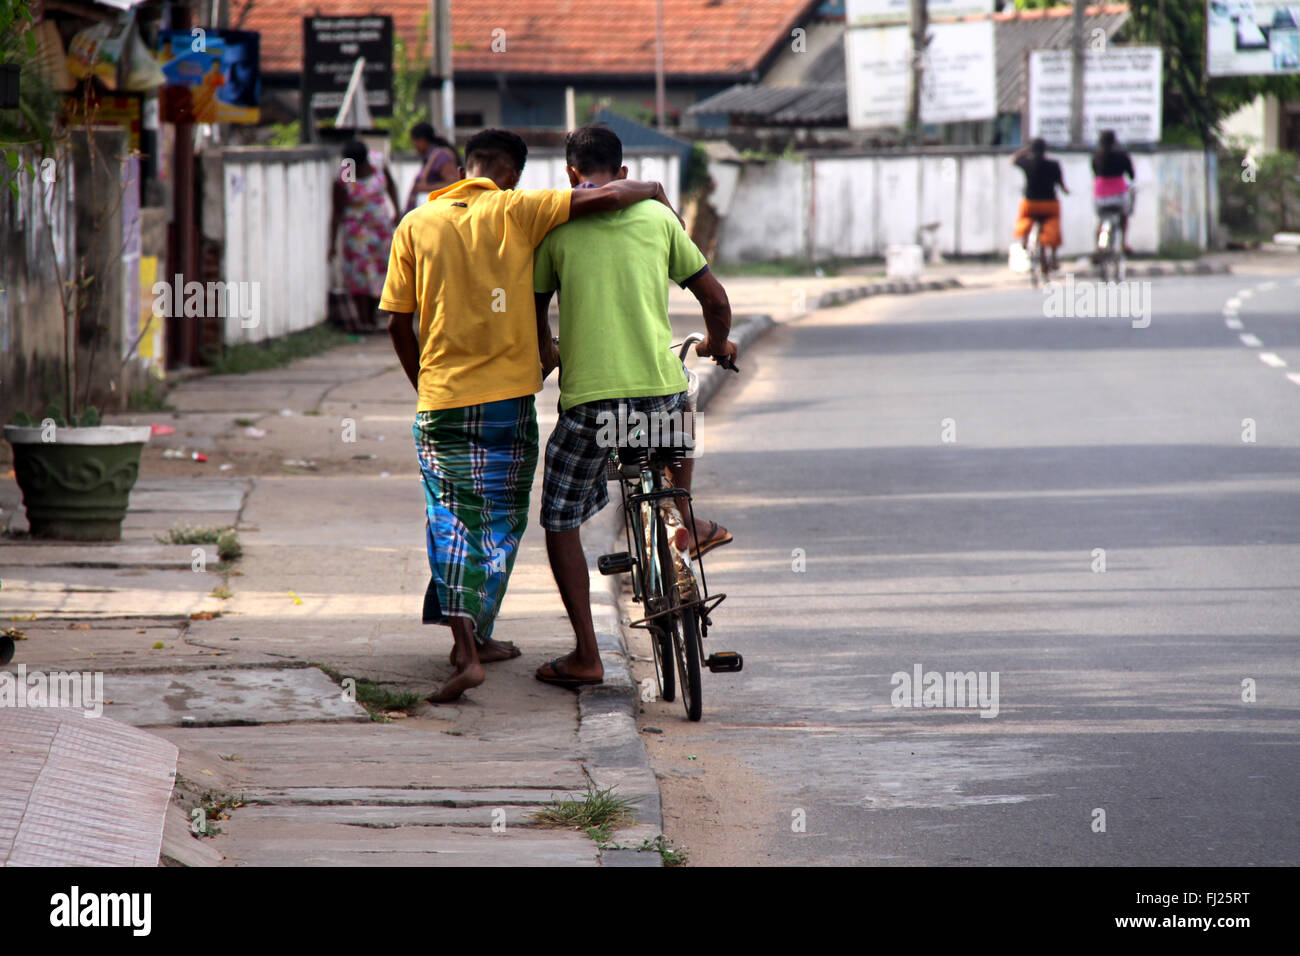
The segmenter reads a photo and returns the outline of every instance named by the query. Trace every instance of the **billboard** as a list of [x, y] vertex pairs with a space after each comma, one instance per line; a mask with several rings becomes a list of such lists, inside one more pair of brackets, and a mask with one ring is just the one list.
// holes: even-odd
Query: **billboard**
[[1206, 54], [1207, 71], [1210, 76], [1300, 74], [1300, 3], [1295, 0], [1207, 0], [1207, 23]]
[[190, 30], [159, 31], [159, 62], [165, 81], [160, 97], [160, 118], [166, 122], [218, 123], [257, 123], [260, 118], [260, 34], [246, 31], [195, 28]]
[[366, 93], [366, 102], [372, 116], [387, 117], [392, 116], [393, 42], [393, 21], [391, 16], [363, 16], [359, 17], [304, 17], [303, 22], [303, 86], [313, 114], [318, 120], [333, 119], [341, 106], [357, 59], [365, 58], [365, 65], [362, 77]]
[[[921, 121], [924, 125], [995, 119], [997, 110], [994, 50], [994, 26], [991, 18], [970, 22], [932, 23], [927, 31], [930, 41], [925, 53], [921, 103]], [[901, 24], [848, 29], [845, 35], [845, 49], [849, 123], [852, 128], [900, 127], [905, 123], [911, 74], [911, 40], [908, 25]]]
[[[1112, 129], [1121, 141], [1127, 143], [1155, 143], [1160, 141], [1162, 122], [1162, 52], [1160, 47], [1125, 47], [1113, 46], [1103, 51], [1085, 50], [1083, 138], [1086, 143], [1095, 141], [1100, 130]], [[1072, 67], [1071, 50], [1035, 50], [1030, 53], [1027, 81], [1028, 137], [1042, 137], [1051, 145], [1061, 146], [1069, 143]]]

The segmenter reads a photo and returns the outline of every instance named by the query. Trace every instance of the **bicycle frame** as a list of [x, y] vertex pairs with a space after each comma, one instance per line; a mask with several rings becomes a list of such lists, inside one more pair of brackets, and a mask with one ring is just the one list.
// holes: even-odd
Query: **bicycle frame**
[[667, 594], [678, 582], [662, 582], [658, 535], [654, 534], [653, 514], [662, 502], [671, 501], [677, 505], [678, 511], [694, 525], [693, 503], [690, 492], [663, 484], [663, 464], [642, 463], [635, 477], [630, 477], [619, 467], [628, 551], [634, 563], [633, 580], [634, 599], [645, 608], [645, 616], [630, 623], [632, 627], [648, 627], [657, 619], [684, 609], [698, 607], [701, 611], [701, 636], [705, 636], [709, 622], [708, 613], [725, 599], [725, 594], [709, 595], [702, 559], [697, 557], [692, 563], [692, 571], [696, 574], [699, 596], [689, 600], [679, 600], [667, 607], [651, 607], [649, 597], [655, 594]]

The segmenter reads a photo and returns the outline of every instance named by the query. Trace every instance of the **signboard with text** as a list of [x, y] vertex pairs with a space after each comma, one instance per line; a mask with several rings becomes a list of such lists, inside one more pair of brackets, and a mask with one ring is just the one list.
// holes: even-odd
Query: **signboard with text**
[[[975, 21], [931, 24], [928, 31], [930, 42], [925, 52], [921, 104], [921, 122], [926, 125], [994, 119], [997, 113], [993, 21], [986, 19]], [[850, 28], [845, 35], [846, 74], [850, 128], [901, 127], [905, 122], [911, 73], [911, 40], [907, 25]]]
[[[1160, 141], [1162, 122], [1162, 50], [1158, 47], [1127, 47], [1113, 46], [1103, 51], [1085, 50], [1083, 136], [1084, 142], [1094, 142], [1100, 130], [1111, 128], [1122, 143], [1156, 143]], [[1071, 50], [1035, 50], [1030, 53], [1027, 79], [1028, 137], [1041, 137], [1052, 145], [1066, 145], [1069, 141], [1072, 71]]]
[[[905, 23], [909, 21], [911, 0], [845, 0], [845, 20], [848, 27]], [[927, 0], [927, 14], [930, 21], [952, 18], [981, 15], [986, 16], [995, 12], [995, 0]]]
[[319, 120], [333, 118], [341, 107], [357, 58], [365, 58], [363, 77], [366, 101], [372, 116], [390, 117], [393, 109], [393, 21], [391, 16], [362, 16], [358, 17], [304, 17], [303, 22], [303, 85], [313, 115]]

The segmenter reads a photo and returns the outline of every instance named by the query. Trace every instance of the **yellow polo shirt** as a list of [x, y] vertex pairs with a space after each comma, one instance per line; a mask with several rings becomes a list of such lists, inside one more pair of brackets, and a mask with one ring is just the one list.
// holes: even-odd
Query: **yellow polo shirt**
[[420, 366], [418, 411], [469, 406], [533, 394], [542, 388], [533, 296], [533, 251], [545, 234], [569, 219], [571, 190], [502, 190], [488, 178], [465, 179], [430, 194], [428, 201], [406, 215], [395, 231], [380, 309], [400, 313], [419, 311]]

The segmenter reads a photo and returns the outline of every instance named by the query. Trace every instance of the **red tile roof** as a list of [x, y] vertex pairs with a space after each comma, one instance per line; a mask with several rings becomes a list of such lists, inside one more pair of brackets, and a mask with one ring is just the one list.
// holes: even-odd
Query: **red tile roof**
[[[453, 65], [457, 74], [594, 75], [653, 75], [655, 51], [654, 0], [452, 0]], [[670, 76], [739, 75], [757, 68], [778, 43], [788, 42], [790, 31], [818, 0], [663, 0], [665, 29], [665, 72]], [[414, 50], [430, 6], [429, 0], [392, 0], [385, 4], [360, 0], [232, 0], [230, 25], [261, 32], [262, 71], [294, 73], [301, 71], [303, 16], [393, 15], [396, 33]], [[504, 30], [505, 52], [492, 52], [494, 30]], [[427, 59], [428, 41], [419, 53]]]

